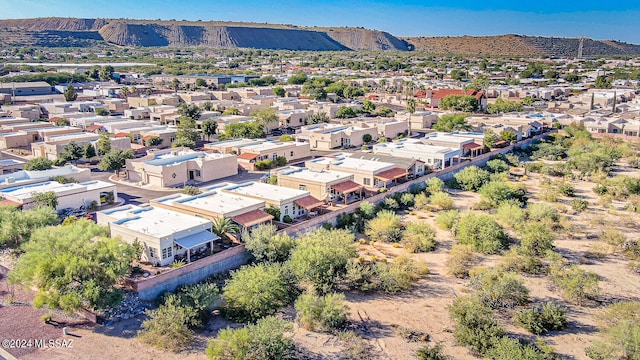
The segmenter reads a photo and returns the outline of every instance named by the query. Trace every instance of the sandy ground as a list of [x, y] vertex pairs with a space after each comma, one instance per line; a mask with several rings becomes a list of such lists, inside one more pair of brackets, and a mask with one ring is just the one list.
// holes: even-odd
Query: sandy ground
[[[466, 348], [455, 345], [452, 331], [454, 327], [445, 308], [457, 297], [467, 295], [466, 281], [447, 275], [446, 264], [449, 249], [455, 243], [449, 231], [437, 230], [438, 247], [434, 252], [410, 255], [417, 260], [424, 261], [430, 267], [430, 274], [413, 285], [408, 291], [393, 295], [350, 292], [346, 295], [353, 327], [366, 341], [371, 350], [367, 358], [392, 359], [415, 359], [415, 352], [424, 342], [407, 342], [397, 333], [400, 327], [427, 334], [431, 344], [442, 342], [446, 353], [455, 359], [476, 359]], [[556, 249], [566, 257], [586, 270], [599, 274], [601, 291], [597, 302], [580, 306], [565, 303], [558, 292], [554, 290], [548, 278], [540, 276], [526, 276], [525, 280], [533, 302], [553, 300], [568, 308], [569, 326], [564, 330], [550, 333], [540, 337], [565, 359], [587, 359], [584, 350], [598, 335], [594, 316], [602, 309], [600, 305], [624, 299], [640, 301], [640, 278], [627, 268], [628, 260], [613, 252], [600, 260], [585, 256], [598, 241], [596, 235], [607, 225], [615, 226], [629, 238], [640, 238], [637, 216], [627, 212], [604, 209], [599, 205], [597, 196], [592, 191], [594, 183], [572, 182], [577, 191], [577, 196], [590, 201], [589, 210], [579, 214], [564, 213], [573, 225], [573, 229], [557, 231]], [[216, 315], [198, 336], [191, 348], [178, 354], [165, 353], [140, 344], [134, 336], [143, 318], [120, 322], [111, 326], [97, 325], [82, 325], [69, 327], [74, 337], [73, 348], [30, 352], [18, 355], [25, 359], [206, 359], [204, 352], [208, 338], [214, 337], [219, 329], [235, 325]], [[339, 359], [345, 356], [345, 345], [338, 337], [330, 334], [311, 332], [295, 327], [294, 339], [302, 356], [309, 359]], [[42, 323], [39, 318], [40, 311], [21, 306], [18, 318], [24, 321], [24, 328], [40, 329], [46, 327], [46, 336], [62, 336], [59, 329]], [[361, 252], [391, 259], [405, 251], [401, 248], [394, 248], [388, 244], [360, 245]], [[511, 310], [496, 315], [510, 334], [532, 340], [536, 338], [513, 324]], [[466, 210], [479, 202], [479, 195], [468, 192], [452, 192], [456, 208]], [[540, 175], [533, 174], [525, 181], [531, 202], [538, 202]], [[412, 215], [405, 215], [405, 221], [420, 220], [433, 223], [436, 214], [428, 211], [417, 211]], [[479, 266], [492, 266], [499, 260], [500, 256], [482, 256]], [[0, 321], [0, 336], [7, 337], [17, 330], [11, 326], [3, 326]], [[570, 199], [563, 198], [558, 202], [568, 210]], [[16, 308], [0, 308], [2, 320], [6, 314]], [[283, 316], [291, 319], [291, 308], [283, 310]], [[639, 177], [639, 172], [625, 173]]]

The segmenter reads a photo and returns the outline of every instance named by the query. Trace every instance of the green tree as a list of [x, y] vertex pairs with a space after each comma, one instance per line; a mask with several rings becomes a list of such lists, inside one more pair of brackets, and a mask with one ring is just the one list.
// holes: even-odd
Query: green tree
[[195, 82], [195, 86], [198, 88], [207, 88], [208, 86], [208, 85], [205, 80], [201, 78], [197, 78]]
[[487, 105], [487, 112], [491, 114], [501, 113], [505, 113], [517, 111], [523, 111], [523, 103], [520, 101], [515, 101], [505, 100], [501, 98], [498, 98], [495, 103]]
[[369, 100], [365, 100], [363, 103], [363, 111], [368, 112], [366, 113], [371, 113], [375, 112], [376, 108], [376, 106], [373, 102]]
[[270, 316], [259, 320], [255, 325], [248, 325], [242, 328], [236, 329], [227, 328], [220, 331], [215, 339], [210, 340], [206, 353], [210, 360], [290, 360], [295, 358], [294, 353], [295, 346], [291, 337], [284, 334], [293, 332], [293, 326], [289, 323], [283, 320]]
[[220, 217], [212, 220], [212, 231], [221, 238], [225, 238], [227, 233], [239, 233], [239, 228], [230, 218], [224, 217]]
[[310, 284], [321, 294], [330, 291], [338, 283], [340, 276], [345, 273], [348, 261], [356, 255], [356, 250], [354, 246], [354, 235], [348, 231], [344, 230], [329, 230], [321, 229], [313, 233], [305, 235], [297, 240], [297, 245], [292, 252], [288, 262], [288, 266], [299, 281], [304, 284]]
[[473, 350], [481, 354], [487, 354], [505, 334], [504, 330], [495, 319], [490, 308], [484, 305], [477, 299], [473, 297], [458, 297], [449, 308], [450, 317], [456, 322], [456, 328], [454, 334], [457, 344], [468, 346]]
[[222, 138], [226, 139], [239, 138], [262, 138], [265, 134], [263, 126], [257, 122], [253, 121], [254, 122], [245, 122], [233, 123], [225, 126], [225, 131]]
[[182, 103], [178, 108], [178, 114], [182, 117], [187, 117], [193, 120], [194, 121], [196, 121], [200, 119], [202, 113], [202, 109], [195, 104], [188, 104]]
[[500, 137], [501, 139], [508, 143], [514, 143], [517, 141], [517, 137], [513, 131], [508, 130], [501, 132]]
[[84, 152], [82, 147], [76, 144], [73, 140], [63, 147], [63, 152], [59, 155], [60, 159], [66, 162], [71, 161], [76, 162], [83, 157]]
[[264, 109], [256, 110], [251, 113], [251, 116], [255, 117], [256, 121], [259, 125], [263, 127], [263, 131], [266, 132], [269, 125], [273, 123], [278, 123], [279, 119], [275, 108], [266, 108]]
[[176, 139], [172, 146], [172, 147], [176, 147], [185, 146], [191, 148], [195, 148], [196, 142], [199, 139], [200, 135], [197, 129], [196, 121], [189, 117], [184, 115], [179, 117], [179, 124], [177, 128], [176, 135]]
[[0, 207], [0, 244], [4, 244], [9, 246], [16, 247], [30, 240], [32, 233], [39, 228], [59, 224], [59, 219], [54, 208], [47, 206], [42, 206], [23, 211], [19, 210], [15, 207]]
[[274, 94], [275, 95], [279, 97], [285, 97], [286, 92], [284, 88], [282, 87], [276, 87], [272, 90]]
[[356, 112], [350, 107], [346, 106], [342, 106], [337, 110], [336, 115], [337, 118], [342, 118], [344, 119], [349, 118], [353, 118], [357, 116]]
[[229, 107], [224, 109], [223, 115], [227, 116], [230, 115], [241, 115], [241, 113], [239, 109], [234, 107]]
[[486, 183], [490, 180], [490, 174], [485, 170], [474, 165], [465, 168], [455, 174], [454, 177], [457, 183], [461, 186], [463, 190], [472, 191], [477, 191]]
[[55, 123], [56, 126], [69, 126], [70, 124], [69, 120], [64, 118], [60, 118], [56, 120]]
[[34, 171], [47, 170], [52, 168], [54, 163], [50, 160], [46, 158], [41, 157], [37, 157], [27, 161], [24, 166], [24, 170], [30, 171]]
[[509, 240], [503, 229], [491, 216], [483, 214], [479, 215], [472, 213], [467, 213], [460, 218], [457, 224], [454, 228], [454, 235], [461, 244], [470, 245], [474, 247], [477, 251], [487, 254], [495, 254], [500, 252], [508, 247]]
[[85, 145], [83, 149], [83, 157], [86, 159], [90, 159], [96, 156], [96, 152], [94, 146], [91, 144], [89, 143]]
[[174, 89], [172, 90], [177, 91], [179, 90], [181, 86], [181, 82], [176, 78], [175, 78], [171, 80], [169, 84], [169, 88]]
[[99, 138], [97, 142], [97, 149], [98, 155], [102, 156], [110, 152], [111, 150], [111, 135], [108, 133], [101, 133]]
[[482, 198], [483, 205], [493, 208], [498, 207], [503, 201], [513, 200], [519, 203], [524, 204], [526, 201], [525, 190], [514, 186], [509, 183], [502, 181], [490, 181], [483, 185], [478, 191]]
[[51, 209], [56, 209], [58, 204], [58, 197], [55, 193], [51, 191], [46, 191], [48, 192], [37, 193], [33, 194], [33, 198], [37, 206], [47, 206], [53, 208]]
[[608, 89], [612, 88], [611, 80], [606, 77], [607, 76], [601, 75], [597, 77], [593, 87], [597, 89]]
[[285, 267], [281, 264], [275, 263], [271, 264], [260, 264], [245, 266], [238, 270], [231, 272], [231, 278], [227, 281], [223, 291], [224, 308], [227, 316], [235, 321], [248, 322], [254, 322], [263, 317], [271, 314], [290, 303], [293, 298], [293, 285]]
[[326, 113], [322, 112], [318, 112], [320, 113], [315, 113], [307, 116], [305, 119], [305, 124], [310, 124], [328, 123], [330, 120], [329, 116]]
[[292, 250], [297, 243], [285, 233], [278, 234], [276, 226], [270, 224], [268, 225], [261, 225], [253, 229], [249, 232], [245, 231], [242, 235], [242, 240], [244, 241], [246, 249], [251, 252], [254, 257], [257, 261], [274, 262], [283, 262], [287, 260]]
[[503, 270], [482, 268], [472, 274], [471, 279], [472, 288], [476, 290], [475, 294], [482, 303], [487, 306], [494, 309], [505, 308], [512, 308], [524, 305], [529, 302], [529, 291], [524, 284], [524, 280], [521, 276], [511, 272], [504, 272]]
[[484, 147], [488, 149], [492, 149], [495, 148], [496, 142], [497, 142], [499, 138], [497, 134], [491, 129], [486, 129], [484, 133], [484, 137], [483, 141]]
[[299, 73], [295, 75], [288, 79], [287, 83], [289, 84], [296, 85], [301, 85], [307, 82], [308, 78], [306, 74], [304, 73]]
[[187, 195], [193, 196], [198, 195], [202, 193], [200, 189], [196, 187], [191, 185], [186, 185], [188, 186], [184, 186], [180, 192], [181, 193]]
[[202, 123], [202, 134], [207, 137], [208, 141], [212, 135], [215, 135], [217, 130], [218, 124], [215, 120], [207, 120]]
[[401, 239], [404, 228], [401, 217], [393, 212], [388, 210], [384, 210], [377, 213], [377, 216], [366, 223], [365, 234], [373, 241], [393, 242], [397, 242]]
[[113, 149], [104, 155], [101, 161], [98, 165], [98, 169], [105, 171], [114, 171], [115, 174], [119, 174], [120, 170], [125, 167], [127, 159], [133, 159], [134, 155], [131, 149], [124, 150], [118, 149]]
[[116, 304], [121, 300], [121, 292], [117, 287], [125, 275], [129, 273], [134, 253], [133, 247], [117, 239], [108, 238], [109, 229], [86, 219], [81, 219], [66, 226], [42, 228], [34, 231], [29, 242], [23, 246], [24, 253], [19, 259], [9, 277], [10, 282], [28, 287], [38, 289], [32, 305], [39, 308], [46, 304], [49, 308], [58, 308], [71, 313], [83, 307], [99, 309]]
[[110, 111], [107, 109], [101, 108], [97, 108], [95, 112], [97, 116], [108, 116], [110, 115]]
[[478, 108], [478, 102], [475, 96], [460, 95], [447, 95], [439, 102], [438, 107], [444, 110], [450, 110], [468, 112], [475, 112]]
[[465, 115], [461, 114], [445, 114], [440, 117], [437, 123], [432, 126], [434, 130], [444, 132], [448, 132], [460, 130], [464, 130], [466, 131], [471, 130], [471, 126], [467, 124], [465, 119]]
[[69, 84], [67, 87], [67, 88], [63, 93], [63, 95], [65, 99], [65, 101], [70, 102], [74, 101], [77, 99], [78, 95], [75, 89], [72, 85], [73, 84]]
[[102, 66], [100, 70], [100, 78], [105, 81], [108, 81], [112, 79], [114, 71], [115, 71], [113, 66], [109, 65], [104, 65], [106, 66]]

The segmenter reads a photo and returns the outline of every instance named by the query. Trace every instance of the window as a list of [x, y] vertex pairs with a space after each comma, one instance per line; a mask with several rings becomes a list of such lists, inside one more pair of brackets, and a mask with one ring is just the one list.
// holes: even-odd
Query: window
[[365, 186], [370, 186], [371, 184], [371, 179], [369, 178], [364, 178], [363, 181]]
[[290, 153], [290, 157], [294, 157], [294, 151], [291, 151]]
[[156, 249], [157, 248], [149, 248], [149, 257], [153, 259], [153, 258], [157, 258]]
[[167, 258], [172, 257], [172, 247], [162, 248], [162, 259], [166, 259]]
[[201, 177], [201, 171], [199, 170], [195, 170], [195, 177]]
[[299, 184], [299, 190], [307, 191], [305, 190], [307, 190], [307, 186], [303, 184]]
[[272, 156], [272, 160], [276, 160], [278, 156], [278, 154], [277, 153], [273, 153]]
[[284, 214], [287, 215], [289, 214], [289, 211], [288, 206], [285, 206], [284, 210]]

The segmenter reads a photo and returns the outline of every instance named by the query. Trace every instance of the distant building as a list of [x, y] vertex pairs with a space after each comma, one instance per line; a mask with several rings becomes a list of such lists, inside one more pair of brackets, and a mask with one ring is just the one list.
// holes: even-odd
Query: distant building
[[272, 170], [271, 175], [277, 177], [277, 182], [278, 186], [307, 191], [315, 198], [328, 201], [335, 201], [340, 194], [345, 191], [360, 192], [363, 188], [363, 186], [354, 182], [354, 174], [328, 170], [312, 170], [307, 168], [291, 167]]
[[9, 94], [13, 96], [22, 96], [45, 95], [54, 94], [55, 92], [53, 87], [49, 84], [43, 81], [38, 81], [36, 82], [12, 82], [0, 83], [0, 93]]
[[0, 196], [10, 203], [13, 203], [25, 210], [37, 206], [35, 195], [39, 193], [53, 192], [57, 197], [58, 203], [56, 209], [88, 207], [93, 203], [101, 205], [101, 196], [108, 193], [112, 194], [113, 198], [117, 200], [117, 194], [116, 185], [102, 181], [89, 181], [81, 183], [70, 183], [62, 184], [55, 181], [46, 181], [44, 182], [10, 187], [0, 190]]

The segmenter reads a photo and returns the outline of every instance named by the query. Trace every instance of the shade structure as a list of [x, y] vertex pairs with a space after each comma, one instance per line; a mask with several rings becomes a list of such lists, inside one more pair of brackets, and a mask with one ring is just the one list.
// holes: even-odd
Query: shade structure
[[310, 195], [299, 199], [295, 200], [294, 201], [295, 204], [307, 210], [310, 210], [318, 207], [324, 204], [324, 201], [316, 198]]
[[196, 247], [200, 246], [212, 241], [219, 239], [217, 235], [212, 233], [208, 231], [200, 231], [200, 232], [189, 235], [176, 239], [174, 239], [174, 243], [186, 249], [192, 249]]
[[233, 217], [232, 220], [241, 225], [245, 227], [248, 227], [265, 222], [273, 219], [273, 216], [261, 210], [255, 210]]
[[387, 170], [375, 175], [374, 177], [381, 180], [385, 181], [391, 181], [404, 177], [408, 175], [408, 173], [406, 170], [399, 168], [392, 168], [394, 169]]

